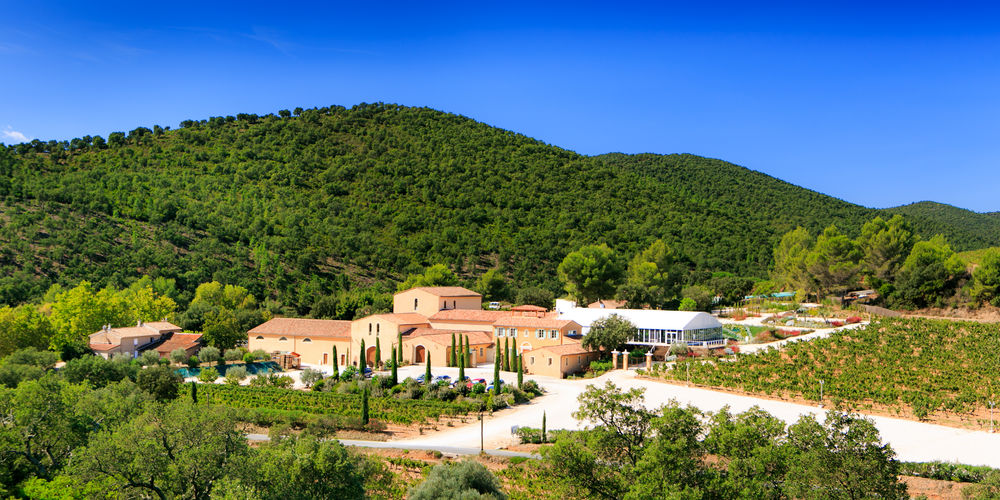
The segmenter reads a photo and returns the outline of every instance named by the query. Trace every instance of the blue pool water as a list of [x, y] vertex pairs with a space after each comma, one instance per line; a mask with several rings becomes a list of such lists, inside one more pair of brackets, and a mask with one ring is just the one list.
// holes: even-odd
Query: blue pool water
[[[245, 367], [248, 374], [253, 375], [281, 372], [280, 366], [275, 361], [268, 361], [266, 362], [257, 362], [246, 364], [245, 363], [226, 365], [212, 365], [219, 371], [220, 376], [224, 377], [227, 370], [236, 367]], [[192, 377], [196, 377], [201, 373], [201, 368], [180, 368], [175, 371], [185, 378]]]

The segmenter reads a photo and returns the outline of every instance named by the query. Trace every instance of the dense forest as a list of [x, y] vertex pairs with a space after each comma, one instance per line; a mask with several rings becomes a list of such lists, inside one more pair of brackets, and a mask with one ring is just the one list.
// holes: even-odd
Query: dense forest
[[[179, 129], [156, 127], [62, 141], [39, 141], [0, 148], [0, 303], [13, 304], [40, 298], [52, 283], [73, 286], [82, 280], [124, 288], [144, 275], [174, 279], [184, 304], [199, 284], [214, 281], [242, 286], [263, 301], [274, 301], [305, 315], [324, 297], [373, 286], [387, 292], [408, 275], [440, 262], [469, 282], [494, 267], [515, 287], [560, 290], [556, 267], [569, 252], [587, 244], [605, 244], [627, 258], [661, 238], [690, 269], [765, 278], [773, 261], [772, 249], [783, 234], [799, 225], [815, 233], [832, 223], [853, 237], [878, 211], [847, 203], [726, 162], [691, 155], [613, 154], [588, 157], [459, 116], [429, 109], [365, 103], [349, 109], [337, 106], [260, 116], [243, 114], [182, 122]], [[958, 251], [1000, 244], [1000, 229], [981, 221], [958, 225], [934, 222], [935, 212], [907, 216], [919, 235], [944, 234]]]

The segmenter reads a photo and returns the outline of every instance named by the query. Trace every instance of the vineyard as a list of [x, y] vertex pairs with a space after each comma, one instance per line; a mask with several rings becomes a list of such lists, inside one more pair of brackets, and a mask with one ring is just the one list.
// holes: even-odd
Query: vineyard
[[[198, 388], [199, 400], [204, 403], [217, 404], [234, 408], [296, 412], [352, 418], [361, 418], [362, 399], [360, 395], [325, 392], [311, 392], [271, 387], [251, 387], [215, 384], [201, 384]], [[479, 401], [448, 402], [437, 400], [410, 400], [372, 397], [369, 401], [369, 411], [372, 419], [403, 425], [421, 422], [446, 416], [463, 415], [480, 409]]]
[[761, 394], [819, 400], [822, 380], [824, 400], [855, 409], [875, 404], [897, 411], [907, 409], [920, 419], [942, 410], [962, 414], [971, 414], [988, 406], [1000, 390], [1000, 326], [982, 323], [916, 319], [891, 319], [887, 318], [860, 329], [841, 332], [824, 339], [790, 344], [782, 348], [715, 362], [689, 361], [655, 373], [665, 378], [709, 386], [735, 389]]

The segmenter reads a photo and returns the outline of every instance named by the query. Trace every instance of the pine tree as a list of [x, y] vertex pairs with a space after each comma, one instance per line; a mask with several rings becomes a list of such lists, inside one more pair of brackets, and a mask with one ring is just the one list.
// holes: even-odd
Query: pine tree
[[376, 336], [375, 358], [376, 356], [375, 365], [377, 367], [382, 364], [381, 352], [380, 347], [380, 339]]
[[360, 357], [359, 368], [362, 375], [363, 375], [366, 367], [367, 367], [367, 363], [365, 355], [365, 342], [363, 338], [360, 342], [360, 352], [359, 359]]
[[[362, 413], [361, 417], [363, 425], [367, 425], [369, 422], [369, 394], [368, 389], [366, 386], [362, 393]], [[544, 427], [544, 419], [543, 421], [543, 429]]]
[[546, 430], [546, 413], [543, 411], [542, 425], [541, 430], [541, 439], [542, 443], [546, 443], [547, 441]]
[[425, 383], [430, 385], [432, 376], [431, 369], [431, 355], [429, 351], [425, 351], [426, 353]]
[[332, 376], [335, 380], [339, 380], [339, 367], [338, 354], [336, 345], [334, 345], [332, 351], [333, 360], [332, 369]]
[[523, 353], [516, 357], [517, 371], [517, 383], [519, 388], [522, 388], [523, 384]]
[[456, 333], [452, 332], [451, 337], [451, 351], [450, 356], [448, 362], [448, 366], [452, 367], [457, 366], [456, 357], [456, 339], [455, 334]]
[[392, 353], [391, 358], [392, 367], [391, 368], [391, 378], [393, 386], [398, 385], [397, 362], [397, 351], [394, 345], [391, 350]]

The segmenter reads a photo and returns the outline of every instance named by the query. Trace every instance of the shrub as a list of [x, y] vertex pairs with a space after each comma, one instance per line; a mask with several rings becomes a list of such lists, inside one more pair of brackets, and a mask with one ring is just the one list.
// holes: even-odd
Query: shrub
[[457, 463], [441, 464], [432, 468], [427, 480], [411, 489], [408, 493], [409, 500], [429, 500], [445, 498], [476, 498], [505, 500], [506, 496], [502, 491], [500, 483], [493, 474], [477, 461], [463, 461]]
[[187, 363], [189, 368], [196, 368], [200, 365], [200, 361], [198, 357], [199, 356], [192, 356], [188, 359]]
[[243, 353], [242, 360], [246, 363], [252, 363], [256, 361], [256, 359], [253, 353], [248, 352], [244, 354]]
[[225, 361], [229, 361], [229, 362], [241, 360], [243, 357], [243, 352], [238, 349], [229, 349], [225, 351], [224, 356]]
[[531, 397], [540, 396], [544, 392], [535, 380], [529, 380], [525, 381], [521, 388], [524, 392], [531, 395]]
[[595, 361], [590, 361], [590, 370], [596, 374], [602, 374], [612, 369], [612, 361]]
[[251, 353], [255, 360], [263, 360], [270, 359], [270, 354], [266, 351], [262, 349], [257, 349]]
[[219, 378], [219, 374], [218, 370], [213, 367], [208, 367], [201, 370], [197, 378], [202, 382], [209, 383], [213, 382]]
[[159, 364], [160, 357], [157, 351], [153, 350], [146, 350], [142, 354], [138, 359], [139, 364], [142, 366], [148, 366], [155, 365]]
[[170, 359], [173, 363], [180, 364], [185, 363], [188, 359], [188, 355], [186, 350], [182, 348], [178, 348], [171, 351], [170, 355]]
[[213, 363], [221, 359], [219, 349], [213, 346], [209, 346], [202, 348], [199, 352], [199, 358], [202, 362]]
[[237, 385], [248, 376], [246, 368], [242, 366], [229, 367], [226, 371], [226, 375], [225, 376], [226, 382], [232, 385]]
[[307, 368], [301, 372], [300, 378], [302, 382], [306, 387], [310, 387], [318, 381], [323, 379], [324, 375], [321, 371], [311, 368]]

